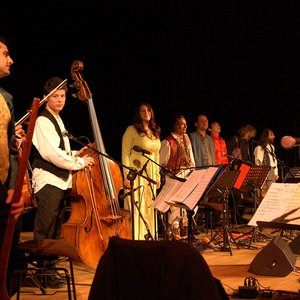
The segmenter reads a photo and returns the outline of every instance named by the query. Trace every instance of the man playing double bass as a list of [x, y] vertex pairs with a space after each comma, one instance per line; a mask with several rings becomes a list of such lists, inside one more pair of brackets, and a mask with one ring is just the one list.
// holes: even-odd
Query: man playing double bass
[[[72, 171], [81, 170], [94, 164], [94, 158], [86, 156], [80, 157], [79, 156], [85, 148], [78, 151], [72, 151], [68, 137], [62, 134], [66, 130], [63, 122], [59, 114], [65, 106], [66, 101], [67, 85], [63, 85], [47, 98], [46, 107], [39, 115], [36, 121], [33, 137], [33, 160], [32, 165], [33, 169], [32, 176], [32, 180], [34, 192], [37, 203], [37, 211], [34, 226], [34, 239], [60, 239], [61, 229], [63, 223], [66, 200], [66, 197], [72, 186]], [[45, 275], [46, 282], [41, 282], [45, 288], [59, 288], [63, 286], [64, 280], [55, 272], [51, 273], [49, 269], [50, 274]], [[58, 77], [52, 77], [46, 83], [44, 87], [45, 96], [55, 89], [63, 80]]]

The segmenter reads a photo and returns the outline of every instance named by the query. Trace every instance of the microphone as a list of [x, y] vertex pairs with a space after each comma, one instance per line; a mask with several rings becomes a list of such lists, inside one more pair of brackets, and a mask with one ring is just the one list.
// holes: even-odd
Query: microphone
[[[123, 201], [125, 198], [131, 194], [131, 191], [128, 192], [124, 194], [120, 194], [119, 196], [119, 199]], [[134, 192], [140, 189], [142, 186], [139, 186], [135, 188], [134, 187], [133, 192]]]
[[139, 152], [143, 154], [143, 155], [146, 154], [150, 155], [153, 154], [149, 151], [139, 146], [135, 145], [134, 145], [132, 149], [137, 152]]
[[70, 139], [74, 139], [74, 136], [71, 134], [66, 130], [62, 132], [63, 137], [68, 137]]
[[285, 136], [283, 138], [282, 136], [280, 143], [283, 148], [287, 150], [289, 150], [295, 147], [296, 147], [300, 146], [300, 139], [299, 137]]

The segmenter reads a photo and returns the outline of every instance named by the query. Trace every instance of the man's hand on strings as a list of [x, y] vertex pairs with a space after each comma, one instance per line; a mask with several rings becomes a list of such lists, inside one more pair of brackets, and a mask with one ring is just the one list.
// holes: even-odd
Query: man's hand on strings
[[90, 167], [94, 165], [94, 158], [89, 156], [88, 153], [86, 156], [85, 154], [82, 158], [84, 159], [85, 165], [86, 167]]
[[88, 148], [89, 147], [85, 146], [84, 147], [77, 151], [75, 156], [78, 157], [82, 156], [83, 154]]

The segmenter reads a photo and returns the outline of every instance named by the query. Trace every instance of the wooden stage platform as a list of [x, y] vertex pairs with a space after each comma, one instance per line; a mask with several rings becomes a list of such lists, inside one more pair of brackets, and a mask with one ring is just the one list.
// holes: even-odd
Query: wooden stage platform
[[[295, 253], [296, 262], [293, 270], [287, 276], [274, 276], [256, 275], [249, 272], [249, 265], [255, 259], [257, 254], [265, 248], [269, 246], [274, 237], [279, 236], [288, 243], [297, 237], [298, 231], [288, 232], [287, 236], [282, 234], [285, 232], [270, 230], [264, 231], [265, 235], [255, 235], [255, 241], [250, 243], [250, 248], [249, 245], [251, 234], [241, 237], [239, 233], [245, 233], [251, 231], [250, 227], [245, 227], [234, 231], [233, 236], [240, 249], [237, 248], [235, 243], [230, 243], [230, 247], [232, 251], [232, 255], [227, 251], [223, 251], [215, 240], [209, 247], [205, 246], [205, 242], [210, 239], [212, 233], [202, 233], [196, 236], [197, 240], [193, 241], [193, 245], [202, 255], [205, 259], [214, 277], [220, 280], [223, 286], [232, 299], [243, 299], [238, 296], [233, 296], [239, 289], [242, 286], [250, 280], [254, 280], [259, 286], [261, 290], [266, 290], [278, 291], [278, 295], [283, 291], [290, 292], [291, 297], [283, 298], [283, 296], [274, 297], [275, 293], [272, 299], [300, 299], [300, 294], [298, 294], [300, 287], [300, 275], [298, 268], [300, 265]], [[79, 264], [74, 263], [77, 300], [87, 300], [89, 293], [92, 281], [95, 275], [95, 269]], [[41, 296], [40, 290], [34, 287], [22, 287], [20, 300], [48, 300], [53, 299], [60, 300], [67, 299], [67, 289], [64, 287], [57, 290], [48, 290], [48, 295]], [[33, 238], [31, 232], [22, 233], [22, 239], [25, 240]], [[261, 291], [261, 296], [253, 299], [267, 299]], [[266, 252], [271, 256], [275, 254], [270, 251]], [[222, 239], [221, 239], [220, 245], [224, 244]], [[67, 263], [62, 267], [68, 267]], [[11, 299], [15, 300], [16, 296]]]

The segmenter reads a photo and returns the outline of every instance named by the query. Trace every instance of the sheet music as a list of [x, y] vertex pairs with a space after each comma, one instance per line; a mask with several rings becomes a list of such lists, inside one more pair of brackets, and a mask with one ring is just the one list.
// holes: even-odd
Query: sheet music
[[300, 225], [300, 185], [298, 182], [297, 187], [290, 201], [286, 210], [287, 213], [288, 211], [288, 216], [286, 216], [286, 220], [288, 224], [291, 224]]
[[185, 182], [182, 182], [178, 180], [167, 177], [165, 185], [163, 187], [156, 198], [153, 203], [154, 208], [155, 208], [164, 213], [169, 209], [170, 206], [171, 205], [166, 202], [165, 203], [165, 199], [168, 199], [170, 196], [171, 195], [175, 194]]
[[198, 184], [202, 178], [203, 174], [207, 171], [203, 169], [201, 170], [197, 170], [193, 171], [187, 179], [186, 184], [182, 185], [180, 189], [176, 191], [176, 193], [172, 195], [170, 200], [168, 200], [169, 203], [182, 202], [191, 194]]
[[205, 169], [195, 170], [192, 172], [185, 182], [178, 181], [167, 177], [166, 183], [154, 201], [153, 206], [161, 212], [165, 212], [169, 209], [170, 205], [175, 205], [182, 206], [188, 209], [193, 210], [196, 205], [206, 189], [209, 183], [220, 167], [210, 167]]
[[253, 226], [257, 226], [257, 221], [272, 222], [278, 222], [296, 224], [300, 224], [300, 219], [290, 221], [295, 215], [300, 217], [300, 211], [299, 213], [300, 203], [300, 185], [293, 183], [272, 183], [266, 194], [254, 215], [248, 224], [248, 225]]
[[174, 203], [176, 205], [182, 205], [189, 210], [193, 210], [196, 205], [206, 189], [209, 183], [219, 168], [217, 167], [210, 167], [206, 169], [195, 170], [188, 178], [184, 185], [182, 185], [180, 189], [172, 196], [168, 202], [170, 204]]

